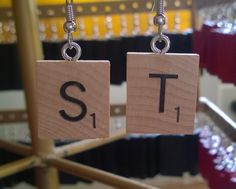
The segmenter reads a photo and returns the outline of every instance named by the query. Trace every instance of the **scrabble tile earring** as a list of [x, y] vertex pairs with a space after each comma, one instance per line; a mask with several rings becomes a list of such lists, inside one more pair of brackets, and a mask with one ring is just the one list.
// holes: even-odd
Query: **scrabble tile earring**
[[[157, 10], [157, 14], [154, 18], [154, 24], [158, 26], [158, 34], [152, 39], [151, 44], [152, 53], [140, 53], [130, 52], [127, 56], [127, 108], [126, 112], [127, 120], [127, 129], [128, 133], [149, 133], [172, 134], [188, 134], [193, 132], [195, 114], [196, 109], [198, 82], [199, 60], [199, 56], [195, 54], [166, 54], [170, 47], [170, 41], [168, 37], [163, 34], [163, 27], [166, 23], [166, 19], [164, 13], [164, 0], [160, 0], [159, 10]], [[164, 42], [165, 46], [162, 50], [157, 47], [156, 43]]]
[[[110, 65], [109, 61], [86, 61], [82, 60], [78, 61], [81, 55], [81, 47], [73, 41], [72, 33], [76, 30], [76, 23], [73, 8], [73, 1], [66, 0], [66, 10], [67, 14], [64, 29], [67, 34], [67, 38], [68, 42], [62, 47], [62, 55], [65, 60], [60, 61], [52, 60], [48, 61], [44, 60], [37, 61], [37, 80], [38, 132], [39, 138], [62, 139], [82, 139], [103, 138], [109, 136], [109, 128], [110, 106], [109, 94], [110, 80]], [[75, 51], [74, 56], [70, 56], [73, 50]]]

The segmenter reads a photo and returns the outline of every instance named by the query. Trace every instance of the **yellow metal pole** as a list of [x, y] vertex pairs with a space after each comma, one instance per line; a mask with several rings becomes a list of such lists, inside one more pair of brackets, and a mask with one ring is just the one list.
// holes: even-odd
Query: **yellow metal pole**
[[6, 164], [2, 166], [0, 166], [0, 179], [14, 174], [20, 172], [24, 170], [29, 169], [37, 165], [40, 161], [37, 157], [33, 156], [32, 157], [28, 157], [17, 161]]
[[65, 145], [61, 147], [57, 147], [55, 151], [56, 155], [60, 157], [66, 157], [79, 153], [102, 146], [106, 144], [111, 143], [120, 139], [124, 138], [127, 135], [124, 133], [119, 133], [111, 137], [104, 139], [90, 139], [84, 140], [77, 142], [72, 143], [67, 145]]
[[14, 153], [24, 156], [27, 156], [32, 154], [32, 148], [26, 145], [11, 141], [5, 141], [0, 139], [0, 148]]
[[[47, 156], [52, 154], [54, 150], [54, 145], [52, 140], [40, 140], [37, 136], [37, 113], [36, 102], [35, 83], [36, 79], [35, 70], [35, 63], [37, 59], [43, 59], [42, 47], [39, 36], [39, 30], [36, 5], [34, 0], [12, 0], [12, 3], [15, 20], [17, 35], [17, 42], [21, 66], [21, 70], [26, 97], [28, 116], [29, 114], [29, 122], [31, 134], [32, 144], [33, 150], [33, 154], [43, 158]], [[50, 167], [37, 167], [36, 170], [36, 180], [39, 189], [55, 189], [59, 188], [58, 179], [57, 169]]]
[[114, 187], [116, 188], [125, 189], [157, 189], [159, 188], [155, 187], [142, 183], [123, 177], [107, 172], [94, 168], [84, 165], [67, 160], [63, 159], [56, 158], [54, 159], [48, 159], [46, 162], [50, 165], [56, 166], [58, 169], [67, 173], [87, 179], [100, 182]]

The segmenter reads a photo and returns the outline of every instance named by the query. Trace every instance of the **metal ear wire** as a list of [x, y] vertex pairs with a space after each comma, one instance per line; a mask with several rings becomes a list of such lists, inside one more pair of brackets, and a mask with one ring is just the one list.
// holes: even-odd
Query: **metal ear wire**
[[[156, 8], [156, 16], [155, 16], [153, 21], [155, 26], [159, 27], [158, 28], [158, 35], [153, 38], [151, 42], [151, 48], [153, 52], [161, 54], [165, 54], [169, 50], [170, 46], [170, 41], [168, 37], [169, 36], [164, 35], [163, 32], [163, 27], [166, 23], [166, 18], [164, 14], [164, 0], [159, 0], [160, 2], [160, 6]], [[161, 42], [164, 41], [165, 43], [165, 47], [161, 50], [156, 46], [156, 42]], [[157, 4], [156, 0], [154, 0], [153, 5], [153, 9], [155, 8]]]
[[[81, 48], [77, 43], [73, 42], [73, 38], [72, 33], [76, 31], [77, 27], [77, 26], [74, 14], [73, 4], [73, 0], [66, 0], [66, 22], [65, 22], [63, 27], [65, 32], [67, 33], [67, 40], [68, 42], [62, 47], [61, 52], [64, 59], [70, 61], [75, 61], [79, 59], [81, 55]], [[73, 58], [67, 54], [67, 51], [68, 49], [73, 50], [71, 49], [75, 49], [76, 53]]]

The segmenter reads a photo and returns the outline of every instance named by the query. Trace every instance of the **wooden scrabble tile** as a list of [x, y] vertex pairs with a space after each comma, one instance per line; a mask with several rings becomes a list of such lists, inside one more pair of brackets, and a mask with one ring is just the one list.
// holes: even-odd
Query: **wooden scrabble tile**
[[61, 139], [84, 139], [103, 138], [109, 136], [109, 127], [110, 105], [109, 99], [110, 75], [110, 65], [108, 61], [80, 61], [76, 62], [58, 61], [37, 61], [37, 77], [38, 123], [38, 134], [40, 138]]
[[127, 133], [150, 133], [173, 134], [188, 134], [193, 132], [195, 114], [196, 110], [199, 63], [199, 56], [192, 54], [170, 54], [162, 55], [151, 53], [128, 53], [127, 70], [127, 107], [126, 111], [127, 121]]

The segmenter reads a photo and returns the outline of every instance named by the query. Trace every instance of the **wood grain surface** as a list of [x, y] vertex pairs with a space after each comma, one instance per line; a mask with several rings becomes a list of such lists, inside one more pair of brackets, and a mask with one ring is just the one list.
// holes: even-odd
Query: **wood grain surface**
[[[76, 62], [58, 61], [37, 61], [37, 89], [38, 111], [38, 134], [40, 138], [63, 139], [84, 139], [103, 138], [109, 136], [109, 127], [110, 105], [109, 98], [110, 76], [110, 65], [108, 61], [80, 61]], [[84, 86], [85, 92], [75, 85], [68, 86], [65, 91], [67, 95], [81, 101], [86, 105], [87, 112], [84, 118], [78, 121], [69, 121], [63, 118], [59, 112], [59, 111], [64, 110], [66, 114], [72, 117], [76, 117], [82, 113], [82, 108], [78, 104], [64, 99], [61, 95], [61, 88], [67, 81], [74, 81], [78, 82]], [[94, 118], [92, 114], [96, 113], [95, 120], [96, 128], [94, 128]]]
[[[199, 56], [194, 54], [172, 54], [160, 55], [152, 53], [128, 53], [127, 70], [127, 108], [126, 112], [127, 120], [127, 129], [128, 133], [149, 133], [172, 134], [189, 134], [193, 132], [197, 98]], [[156, 74], [165, 74], [177, 76], [177, 78], [167, 78], [165, 88], [165, 103], [161, 110], [160, 96], [161, 84], [161, 78], [153, 76]]]

